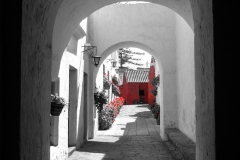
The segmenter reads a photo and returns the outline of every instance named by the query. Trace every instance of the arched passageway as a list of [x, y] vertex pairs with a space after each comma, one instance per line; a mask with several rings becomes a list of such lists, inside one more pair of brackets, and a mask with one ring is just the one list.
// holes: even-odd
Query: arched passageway
[[[56, 15], [56, 18], [54, 24], [52, 41], [53, 45], [52, 76], [52, 80], [56, 79], [58, 74], [59, 67], [59, 63], [61, 58], [61, 54], [62, 54], [70, 38], [73, 34], [80, 22], [85, 18], [95, 11], [105, 6], [120, 2], [116, 0], [114, 1], [95, 2], [95, 0], [91, 0], [86, 3], [83, 1], [75, 1], [77, 0], [65, 1], [63, 0], [59, 9]], [[189, 0], [185, 0], [177, 1], [173, 0], [170, 2], [167, 0], [163, 0], [159, 1], [154, 1], [156, 2], [149, 1], [145, 1], [165, 6], [173, 10], [181, 16], [182, 16], [192, 29], [193, 31], [194, 29], [194, 24], [193, 19], [192, 8], [190, 3]], [[75, 12], [70, 12], [73, 11]]]
[[[23, 0], [22, 28], [21, 71], [21, 114], [20, 123], [21, 127], [20, 136], [20, 153], [21, 159], [45, 159], [49, 159], [49, 127], [50, 81], [57, 79], [58, 75], [59, 64], [64, 50], [70, 38], [76, 29], [80, 21], [86, 17], [91, 13], [102, 7], [118, 1], [101, 1], [91, 0], [87, 1], [83, 0], [61, 1], [34, 1]], [[195, 79], [196, 105], [196, 129], [197, 159], [215, 159], [215, 141], [214, 137], [215, 133], [214, 108], [214, 103], [213, 99], [214, 95], [213, 75], [213, 31], [212, 8], [212, 1], [206, 0], [196, 0], [166, 1], [162, 0], [152, 2], [169, 7], [181, 15], [191, 26], [194, 26], [194, 41]], [[191, 25], [190, 21], [194, 22]]]
[[88, 21], [89, 43], [98, 46], [98, 54], [104, 57], [101, 60], [105, 60], [106, 55], [122, 47], [136, 47], [145, 50], [154, 56], [157, 62], [157, 69], [156, 76], [159, 72], [161, 85], [158, 92], [164, 94], [157, 98], [158, 103], [161, 103], [161, 109], [163, 117], [161, 127], [161, 136], [165, 141], [166, 139], [164, 128], [173, 127], [179, 128], [194, 141], [196, 141], [195, 130], [195, 82], [194, 78], [195, 74], [194, 63], [194, 34], [191, 28], [182, 17], [181, 17], [175, 12], [166, 7], [149, 3], [151, 4], [117, 5], [107, 6], [97, 11], [90, 15]]

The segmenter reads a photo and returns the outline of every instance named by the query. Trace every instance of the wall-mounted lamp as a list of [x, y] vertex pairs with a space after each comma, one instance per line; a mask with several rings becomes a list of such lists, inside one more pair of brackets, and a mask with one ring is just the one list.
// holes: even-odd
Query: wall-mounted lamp
[[89, 54], [87, 55], [91, 58], [93, 58], [93, 61], [96, 68], [99, 64], [101, 56], [94, 56], [94, 52], [93, 49], [96, 49], [95, 55], [96, 53], [97, 55], [97, 46], [93, 46], [87, 45], [89, 46], [81, 46], [85, 48], [84, 49], [83, 53]]
[[116, 67], [117, 61], [112, 61], [112, 66], [113, 68]]
[[93, 56], [90, 58], [93, 58], [93, 61], [96, 68], [99, 64], [101, 56]]
[[113, 68], [115, 68], [116, 67], [117, 61], [115, 61], [115, 60], [111, 58], [112, 59], [106, 59], [107, 62], [111, 62]]

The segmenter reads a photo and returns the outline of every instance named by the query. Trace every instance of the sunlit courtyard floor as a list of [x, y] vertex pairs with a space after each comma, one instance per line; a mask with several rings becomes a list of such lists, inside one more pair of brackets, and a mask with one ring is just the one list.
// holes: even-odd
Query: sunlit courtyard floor
[[71, 160], [99, 160], [116, 159], [127, 160], [131, 159], [140, 160], [172, 160], [174, 159], [171, 154], [166, 145], [162, 140], [159, 135], [160, 130], [160, 126], [156, 124], [156, 120], [152, 116], [151, 112], [148, 108], [148, 105], [124, 105], [121, 110], [112, 127], [108, 130], [103, 131], [99, 131], [96, 137], [88, 141], [81, 147], [79, 151], [75, 151], [69, 158]]

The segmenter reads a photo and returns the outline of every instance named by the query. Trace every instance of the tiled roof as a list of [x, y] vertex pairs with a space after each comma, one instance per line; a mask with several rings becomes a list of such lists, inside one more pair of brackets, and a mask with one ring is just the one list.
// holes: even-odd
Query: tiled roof
[[149, 72], [148, 70], [126, 70], [125, 73], [126, 79], [128, 84], [129, 83], [145, 83], [149, 82], [148, 78]]

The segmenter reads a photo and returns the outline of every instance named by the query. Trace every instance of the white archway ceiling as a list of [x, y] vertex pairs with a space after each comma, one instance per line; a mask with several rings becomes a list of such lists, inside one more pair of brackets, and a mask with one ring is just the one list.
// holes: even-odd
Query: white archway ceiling
[[[102, 1], [92, 0], [84, 1], [86, 0], [63, 0], [59, 9], [57, 13], [54, 25], [53, 32], [53, 36], [52, 43], [53, 47], [52, 49], [53, 53], [52, 62], [52, 80], [57, 79], [58, 75], [59, 67], [61, 59], [63, 52], [75, 30], [81, 21], [95, 11], [103, 7], [120, 1], [116, 0], [106, 0]], [[189, 0], [147, 0], [145, 1], [165, 6], [173, 10], [177, 13], [182, 16], [189, 25], [193, 30], [193, 19], [191, 5]], [[126, 0], [124, 1], [130, 1]]]

